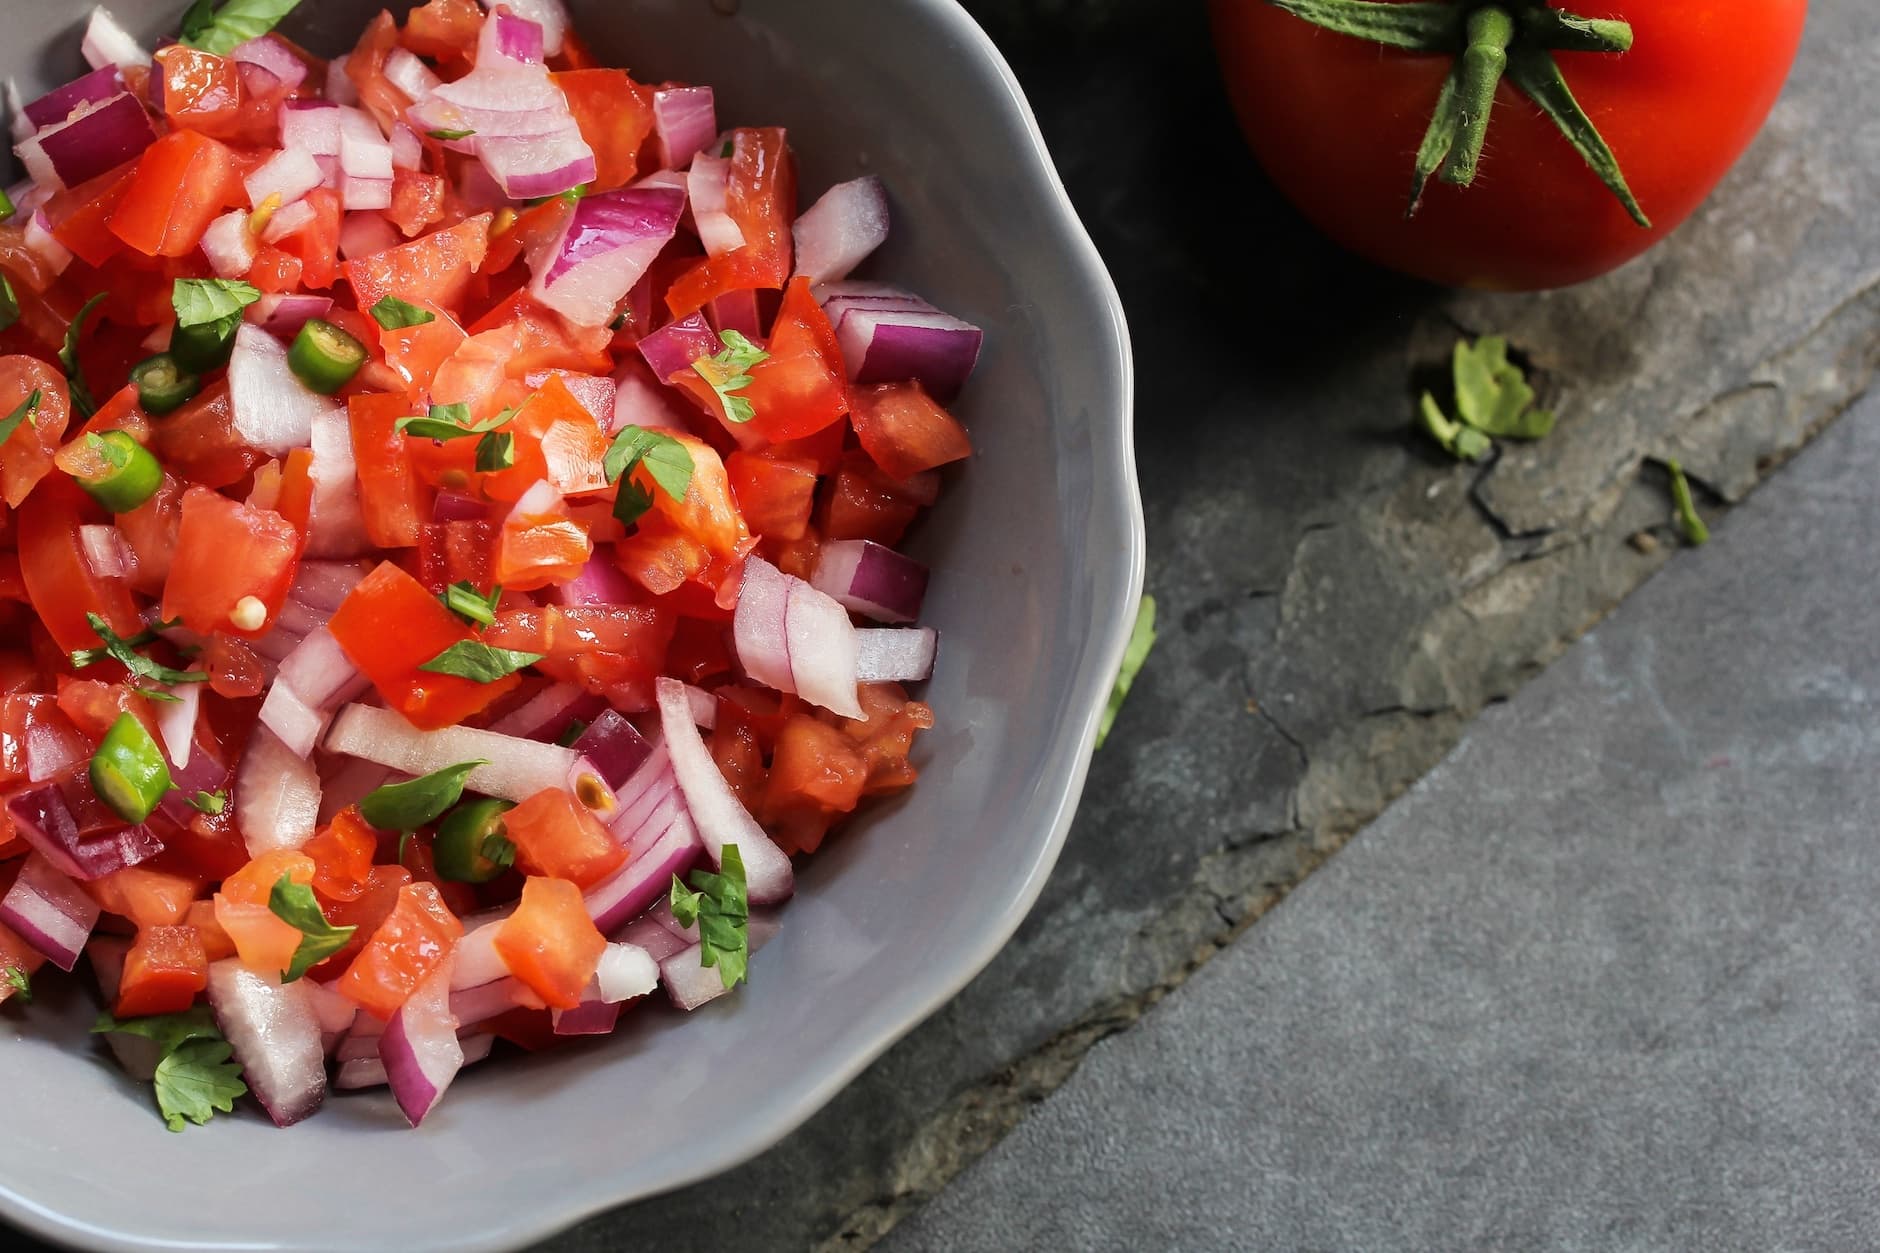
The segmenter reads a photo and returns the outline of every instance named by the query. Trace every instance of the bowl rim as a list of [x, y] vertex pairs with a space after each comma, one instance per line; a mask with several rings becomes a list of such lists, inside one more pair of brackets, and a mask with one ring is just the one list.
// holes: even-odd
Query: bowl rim
[[[1049, 827], [1006, 902], [969, 948], [955, 949], [944, 971], [930, 983], [911, 985], [900, 1006], [815, 1078], [755, 1112], [742, 1137], [688, 1163], [646, 1189], [624, 1188], [603, 1178], [580, 1181], [510, 1221], [411, 1248], [407, 1253], [448, 1249], [458, 1253], [502, 1253], [555, 1235], [607, 1210], [657, 1197], [726, 1172], [764, 1153], [810, 1119], [894, 1044], [945, 1006], [1000, 953], [1036, 902], [1065, 844], [1086, 782], [1099, 725], [1135, 621], [1146, 565], [1146, 528], [1136, 470], [1134, 430], [1134, 366], [1124, 309], [1114, 281], [1069, 197], [1025, 93], [1001, 51], [958, 0], [904, 0], [953, 35], [967, 59], [978, 58], [993, 72], [998, 102], [1012, 116], [1029, 145], [1030, 177], [1038, 180], [1054, 213], [1050, 224], [1066, 246], [1067, 258], [1102, 304], [1094, 316], [1108, 337], [1097, 342], [1116, 381], [1115, 411], [1092, 415], [1092, 455], [1103, 487], [1114, 489], [1125, 538], [1122, 608], [1092, 633], [1101, 635], [1080, 673], [1069, 704], [1081, 713], [1065, 727], [1075, 733], [1070, 772], [1051, 807]], [[0, 1180], [0, 1218], [45, 1240], [72, 1247], [138, 1253], [176, 1249], [174, 1242], [98, 1227], [40, 1204]], [[255, 1248], [254, 1243], [209, 1239], [194, 1247], [209, 1249]]]

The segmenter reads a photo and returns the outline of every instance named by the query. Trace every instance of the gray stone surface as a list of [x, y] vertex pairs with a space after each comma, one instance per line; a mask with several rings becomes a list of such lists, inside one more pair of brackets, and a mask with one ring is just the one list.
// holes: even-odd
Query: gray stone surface
[[[1646, 458], [1681, 454], [1710, 504], [1737, 499], [1868, 385], [1880, 323], [1880, 238], [1865, 219], [1880, 188], [1880, 21], [1866, 0], [1819, 0], [1797, 74], [1763, 138], [1692, 223], [1663, 248], [1603, 281], [1548, 296], [1450, 295], [1375, 271], [1322, 242], [1277, 198], [1239, 144], [1215, 76], [1200, 7], [1152, 0], [988, 0], [971, 6], [1014, 60], [1070, 189], [1118, 281], [1130, 312], [1139, 368], [1138, 436], [1150, 535], [1149, 586], [1161, 602], [1164, 635], [1097, 765], [1061, 865], [1019, 937], [982, 977], [782, 1146], [723, 1179], [596, 1220], [545, 1247], [562, 1252], [669, 1246], [670, 1232], [690, 1232], [690, 1247], [863, 1248], [997, 1140], [1100, 1039], [1128, 1025], [1444, 755], [1475, 710], [1510, 693], [1661, 564], [1671, 552], [1663, 476]], [[1550, 440], [1484, 468], [1458, 468], [1409, 435], [1413, 373], [1443, 360], [1459, 329], [1505, 331], [1537, 364], [1563, 422]], [[1641, 529], [1665, 541], [1651, 554], [1627, 543]]]
[[1098, 1045], [1073, 1080], [880, 1247], [898, 1253], [1023, 1249], [1860, 1249], [1880, 1246], [1880, 812], [1880, 635], [1873, 627], [1880, 573], [1880, 396], [1865, 403], [1721, 526], [1716, 543], [1679, 561], [1527, 688], [1474, 723], [1455, 752], [1272, 914], [1127, 1034]]

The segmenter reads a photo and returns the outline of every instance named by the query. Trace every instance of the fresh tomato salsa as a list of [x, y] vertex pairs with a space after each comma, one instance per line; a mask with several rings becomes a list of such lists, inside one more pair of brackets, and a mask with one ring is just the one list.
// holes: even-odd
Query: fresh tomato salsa
[[624, 1008], [658, 991], [688, 1011], [745, 982], [807, 855], [871, 798], [911, 786], [915, 738], [935, 717], [907, 688], [931, 675], [937, 637], [920, 623], [929, 571], [899, 548], [972, 444], [948, 409], [975, 368], [982, 332], [901, 288], [849, 276], [888, 235], [889, 200], [868, 176], [801, 196], [786, 130], [718, 116], [710, 86], [640, 80], [583, 43], [558, 0], [440, 0], [370, 22], [350, 51], [325, 60], [275, 30], [294, 0], [198, 0], [154, 54], [98, 9], [83, 36], [89, 74], [12, 109], [14, 148], [28, 176], [0, 199], [0, 999], [27, 1005], [46, 967], [88, 970], [103, 1000], [97, 1030], [177, 1131], [251, 1096], [281, 1126], [312, 1114], [330, 1089], [385, 1087], [416, 1127], [465, 1063], [612, 1031]]

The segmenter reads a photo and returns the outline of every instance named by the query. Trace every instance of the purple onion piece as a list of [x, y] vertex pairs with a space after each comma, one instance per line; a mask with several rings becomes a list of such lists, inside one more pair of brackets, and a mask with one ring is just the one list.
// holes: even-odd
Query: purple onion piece
[[[688, 1012], [728, 993], [718, 968], [702, 966], [700, 946], [695, 944], [674, 953], [660, 961], [661, 978], [674, 1005]], [[778, 933], [779, 925], [773, 913], [753, 910], [747, 924], [750, 949], [753, 954]]]
[[621, 1004], [602, 1001], [590, 987], [589, 994], [595, 999], [585, 999], [573, 1010], [554, 1009], [551, 1013], [552, 1033], [561, 1036], [601, 1035], [612, 1033], [615, 1028], [622, 1008]]
[[843, 280], [857, 265], [886, 240], [889, 232], [889, 206], [879, 178], [867, 176], [833, 186], [794, 222], [792, 227], [797, 273], [808, 277], [813, 284]]
[[46, 785], [19, 792], [7, 800], [7, 811], [18, 833], [61, 874], [86, 882], [151, 859], [163, 851], [164, 843], [143, 824], [81, 838], [74, 816], [56, 786]]
[[221, 1030], [231, 1046], [249, 1089], [278, 1126], [288, 1126], [311, 1115], [324, 1100], [326, 1071], [320, 1024], [304, 982], [288, 984], [246, 968], [237, 958], [226, 958], [210, 965], [206, 995]]
[[451, 492], [439, 492], [433, 505], [433, 521], [439, 523], [455, 521], [486, 521], [490, 518], [487, 505], [471, 497]]
[[157, 139], [156, 132], [141, 103], [128, 92], [121, 92], [102, 101], [92, 103], [66, 121], [47, 126], [15, 148], [35, 182], [54, 188], [73, 187], [136, 158]]
[[576, 721], [590, 721], [608, 707], [605, 698], [588, 692], [573, 684], [555, 683], [493, 723], [489, 729], [497, 733], [531, 741], [555, 742]]
[[0, 901], [0, 920], [49, 961], [68, 973], [74, 968], [99, 917], [100, 908], [72, 878], [60, 872], [47, 857], [36, 852], [28, 857], [12, 886]]
[[[685, 204], [685, 194], [675, 188], [635, 186], [580, 200], [553, 246], [547, 250], [545, 265], [536, 271], [530, 290], [538, 300], [581, 325], [604, 326], [675, 232]], [[487, 165], [493, 159], [487, 143], [479, 149]], [[553, 192], [518, 192], [510, 181], [510, 194], [534, 196]], [[581, 181], [594, 177], [590, 153], [587, 172]], [[540, 149], [540, 140], [525, 141]]]
[[587, 758], [611, 787], [618, 788], [652, 755], [653, 747], [622, 714], [610, 708], [599, 712], [572, 746], [576, 752]]
[[669, 169], [683, 169], [695, 154], [713, 141], [718, 133], [713, 92], [710, 87], [694, 86], [656, 90], [653, 94], [653, 111], [659, 158], [662, 166]]
[[907, 623], [918, 619], [930, 574], [925, 566], [885, 546], [867, 540], [833, 541], [822, 546], [812, 584], [847, 608], [882, 622]]
[[852, 380], [863, 384], [912, 380], [922, 383], [935, 398], [945, 404], [955, 398], [975, 367], [983, 341], [981, 329], [944, 313], [868, 312], [856, 310], [846, 313], [837, 337]]
[[721, 350], [722, 344], [701, 313], [694, 313], [685, 318], [669, 323], [638, 341], [638, 349], [658, 381], [664, 383], [702, 357], [713, 355]]
[[66, 120], [75, 108], [108, 99], [124, 90], [121, 73], [115, 65], [107, 65], [79, 77], [25, 104], [22, 111], [35, 129], [55, 125]]
[[770, 904], [787, 898], [794, 891], [794, 876], [789, 857], [773, 843], [731, 790], [694, 726], [682, 682], [663, 676], [655, 684], [664, 740], [692, 822], [715, 864], [719, 862], [724, 844], [736, 844], [746, 868], [748, 898], [755, 904]]
[[608, 934], [642, 913], [669, 890], [672, 876], [686, 874], [699, 862], [705, 850], [691, 822], [676, 823], [638, 856], [632, 858], [610, 878], [590, 889], [585, 896], [586, 906], [598, 929]]
[[619, 942], [635, 945], [648, 953], [656, 963], [688, 947], [688, 941], [672, 933], [649, 914], [644, 914], [626, 925], [613, 937]]

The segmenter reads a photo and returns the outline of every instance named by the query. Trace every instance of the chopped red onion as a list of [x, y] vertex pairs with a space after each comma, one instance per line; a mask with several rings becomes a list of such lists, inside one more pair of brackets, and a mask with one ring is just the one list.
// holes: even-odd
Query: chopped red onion
[[73, 259], [73, 255], [56, 237], [43, 208], [32, 210], [26, 221], [23, 241], [28, 249], [38, 255], [54, 273], [63, 273]]
[[[340, 150], [341, 120], [345, 110], [332, 99], [318, 100], [296, 98], [284, 101], [279, 109], [279, 127], [283, 149], [303, 151], [314, 156], [337, 156]], [[339, 73], [339, 65], [336, 60], [329, 69], [329, 89], [333, 77]]]
[[795, 692], [802, 698], [847, 718], [865, 717], [857, 698], [857, 644], [855, 632], [846, 610], [832, 598], [804, 581], [791, 577], [785, 631]]
[[314, 417], [338, 408], [329, 398], [309, 390], [293, 373], [288, 364], [286, 346], [258, 327], [244, 322], [237, 329], [228, 374], [235, 429], [247, 444], [275, 456], [310, 444]]
[[475, 1026], [516, 1008], [544, 1008], [545, 1004], [521, 981], [511, 977], [504, 977], [477, 986], [454, 992], [451, 997], [451, 1008], [461, 1027]]
[[649, 846], [633, 857], [611, 877], [588, 890], [585, 896], [586, 908], [600, 931], [609, 933], [645, 911], [652, 903], [668, 891], [673, 876], [688, 873], [705, 851], [694, 823], [687, 820], [675, 822]]
[[235, 783], [234, 801], [237, 825], [251, 858], [276, 849], [298, 849], [314, 836], [321, 799], [321, 784], [316, 767], [266, 726], [257, 726], [241, 759]]
[[[413, 775], [426, 774], [463, 761], [481, 758], [491, 762], [474, 770], [466, 780], [466, 790], [520, 802], [547, 788], [566, 788], [585, 764], [572, 749], [465, 726], [420, 731], [391, 710], [356, 704], [343, 708], [327, 736], [327, 750], [366, 758]], [[597, 809], [609, 813], [614, 805], [611, 791], [590, 767], [591, 783], [576, 791], [586, 802], [598, 788], [606, 793]]]
[[490, 15], [481, 32], [476, 59], [477, 65], [483, 67], [504, 60], [524, 65], [541, 65], [544, 60], [544, 31], [540, 24], [516, 12], [499, 8]]
[[418, 171], [423, 165], [423, 145], [416, 132], [401, 122], [394, 125], [391, 138], [393, 166], [396, 170]]
[[277, 975], [258, 973], [242, 965], [238, 958], [227, 958], [210, 964], [206, 996], [248, 1087], [276, 1124], [285, 1127], [312, 1115], [325, 1098], [326, 1075], [321, 1026], [305, 980], [283, 985]]
[[165, 754], [174, 776], [188, 769], [192, 760], [203, 684], [199, 682], [181, 682], [166, 687], [173, 700], [154, 702], [154, 713]]
[[365, 691], [370, 685], [368, 679], [352, 663], [331, 633], [323, 625], [306, 636], [282, 662], [278, 672], [275, 687], [288, 687], [312, 709], [331, 710]]
[[[717, 967], [705, 967], [701, 960], [701, 947], [695, 943], [669, 956], [659, 962], [661, 978], [674, 1005], [689, 1012], [729, 992]], [[750, 951], [754, 954], [779, 932], [779, 922], [766, 911], [753, 911], [746, 924]]]
[[610, 435], [629, 425], [635, 425], [648, 429], [667, 429], [685, 431], [687, 427], [683, 412], [676, 403], [672, 392], [653, 379], [645, 362], [629, 357], [622, 361], [614, 377], [615, 402], [611, 421], [602, 422]]
[[[545, 255], [546, 267], [537, 268], [530, 290], [540, 302], [581, 325], [603, 326], [613, 319], [617, 307], [673, 235], [684, 205], [684, 195], [671, 189], [634, 187], [581, 199], [569, 216], [559, 237]], [[511, 195], [552, 194], [539, 192], [518, 193], [512, 188]]]
[[858, 680], [865, 682], [889, 681], [914, 682], [930, 678], [937, 649], [937, 633], [931, 628], [921, 627], [910, 629], [863, 629], [856, 632], [858, 648], [857, 665]]
[[573, 751], [589, 760], [611, 787], [618, 788], [653, 754], [652, 746], [623, 715], [610, 708], [598, 713], [572, 745]]
[[308, 998], [324, 1035], [336, 1036], [349, 1031], [361, 1015], [356, 1003], [335, 988], [307, 978]]
[[694, 725], [682, 682], [663, 676], [655, 682], [662, 731], [678, 782], [699, 836], [715, 863], [721, 859], [724, 844], [736, 844], [746, 869], [748, 897], [754, 903], [772, 903], [787, 898], [793, 890], [794, 878], [789, 859], [769, 838], [730, 789]]
[[213, 220], [201, 240], [201, 248], [218, 277], [231, 278], [246, 274], [252, 265], [258, 250], [257, 242], [249, 227], [249, 214], [239, 210], [232, 210]]
[[648, 913], [637, 918], [618, 932], [617, 939], [622, 943], [640, 948], [649, 955], [655, 963], [662, 961], [667, 957], [688, 947], [688, 941], [675, 935], [656, 920]]
[[327, 100], [340, 106], [353, 106], [360, 103], [357, 87], [353, 82], [348, 71], [349, 53], [332, 58], [329, 64], [324, 90]]
[[512, 13], [539, 25], [541, 51], [551, 57], [561, 53], [566, 32], [571, 24], [570, 15], [560, 0], [505, 0]]
[[439, 491], [433, 502], [433, 521], [437, 523], [456, 521], [489, 521], [489, 508], [484, 502], [468, 496], [447, 491]]
[[[373, 1054], [343, 1061], [339, 1064], [333, 1086], [339, 1090], [355, 1090], [386, 1085], [388, 1081], [385, 1065], [374, 1046]], [[464, 1066], [484, 1060], [490, 1055], [496, 1036], [486, 1033], [460, 1035]]]
[[328, 561], [309, 560], [300, 562], [290, 592], [290, 598], [296, 602], [331, 615], [372, 568], [371, 564], [358, 561]]
[[597, 988], [591, 982], [580, 1003], [572, 1010], [555, 1009], [551, 1010], [551, 1023], [553, 1034], [560, 1036], [602, 1035], [611, 1033], [617, 1024], [622, 1005], [601, 999]]
[[411, 1125], [416, 1128], [439, 1101], [466, 1058], [457, 1036], [458, 1024], [449, 1004], [450, 963], [449, 958], [423, 981], [392, 1018], [380, 1039], [380, 1054], [393, 1095]]
[[887, 239], [889, 228], [889, 206], [879, 178], [866, 176], [833, 186], [812, 206], [796, 219], [792, 227], [797, 273], [808, 277], [813, 284], [841, 280]]
[[607, 707], [605, 699], [574, 684], [554, 683], [492, 724], [489, 731], [532, 741], [556, 741], [574, 721], [589, 721]]
[[[120, 986], [122, 972], [130, 945], [129, 941], [111, 936], [96, 935], [86, 946], [85, 954], [98, 984], [102, 1003], [108, 1007], [115, 1005]], [[103, 1036], [128, 1077], [137, 1082], [149, 1082], [154, 1076], [156, 1066], [163, 1056], [162, 1042], [145, 1037], [112, 1031]]]
[[6, 810], [18, 834], [62, 874], [85, 882], [149, 860], [163, 851], [163, 842], [145, 826], [140, 824], [81, 838], [74, 816], [56, 785], [46, 785], [17, 792], [6, 800]]
[[115, 65], [105, 65], [18, 107], [17, 112], [30, 122], [33, 130], [57, 124], [66, 120], [79, 107], [105, 100], [125, 90], [121, 73]]
[[714, 299], [707, 304], [706, 308], [713, 326], [719, 333], [733, 329], [752, 339], [763, 338], [757, 291], [753, 289], [732, 292]]
[[308, 293], [264, 294], [244, 311], [244, 318], [285, 342], [290, 342], [308, 320], [327, 316], [333, 304], [332, 297]]
[[610, 421], [616, 402], [616, 386], [611, 377], [580, 373], [559, 369], [550, 369], [530, 372], [524, 376], [524, 381], [530, 388], [539, 390], [552, 377], [558, 379], [576, 401], [604, 426]]
[[59, 871], [45, 855], [35, 852], [27, 858], [12, 886], [0, 901], [0, 923], [4, 923], [53, 964], [68, 972], [72, 971], [99, 917], [100, 907], [71, 877]]
[[615, 1004], [650, 994], [658, 984], [657, 960], [646, 950], [630, 943], [616, 942], [608, 945], [600, 958], [595, 977], [596, 990], [602, 1001]]
[[835, 598], [842, 606], [882, 622], [905, 623], [918, 619], [929, 577], [927, 567], [885, 546], [864, 539], [824, 543], [812, 581], [816, 588]]
[[128, 92], [120, 92], [104, 100], [87, 103], [62, 122], [47, 126], [14, 147], [34, 182], [53, 190], [75, 187], [140, 155], [158, 136], [140, 101]]
[[356, 466], [347, 411], [335, 408], [317, 412], [312, 419], [311, 436], [312, 460], [311, 464], [312, 496], [309, 530], [304, 551], [308, 556], [327, 558], [352, 556], [371, 549], [357, 487]]
[[262, 243], [273, 244], [291, 234], [301, 231], [316, 219], [318, 212], [311, 202], [303, 198], [289, 203], [278, 209], [270, 216], [260, 235]]
[[103, 578], [128, 578], [134, 575], [136, 568], [135, 554], [116, 527], [109, 524], [86, 524], [79, 527], [79, 539], [92, 575]]
[[[171, 760], [173, 789], [160, 802], [158, 812], [178, 826], [188, 827], [197, 815], [187, 802], [198, 793], [227, 792], [232, 772], [216, 755], [221, 751], [212, 731], [198, 724], [186, 761]], [[182, 684], [177, 693], [183, 705], [199, 699], [200, 684]], [[159, 712], [160, 722], [164, 713]]]
[[654, 125], [659, 159], [662, 166], [669, 169], [684, 169], [694, 155], [711, 143], [718, 135], [713, 92], [707, 85], [658, 89], [653, 94]]
[[626, 604], [635, 600], [635, 586], [613, 562], [610, 554], [598, 552], [584, 566], [581, 573], [568, 582], [548, 589], [550, 599], [555, 603], [570, 606]]
[[43, 717], [35, 716], [28, 721], [23, 749], [28, 781], [36, 783], [50, 781], [71, 767], [87, 760], [91, 754], [91, 744], [56, 707], [53, 698], [48, 695], [27, 698], [47, 714]]
[[694, 723], [701, 729], [711, 730], [716, 727], [718, 700], [713, 694], [695, 686], [687, 685], [686, 692]]
[[663, 382], [688, 368], [699, 358], [714, 355], [722, 349], [721, 339], [700, 313], [693, 313], [686, 318], [671, 322], [639, 340], [638, 349], [656, 378]]
[[845, 313], [837, 336], [851, 380], [861, 383], [919, 380], [936, 399], [944, 403], [955, 398], [976, 365], [983, 341], [983, 331], [969, 323], [941, 312], [886, 312], [855, 309]]
[[81, 53], [88, 65], [96, 69], [114, 65], [120, 68], [149, 65], [153, 59], [107, 9], [99, 6], [92, 9], [81, 43]]
[[333, 757], [327, 759], [329, 770], [323, 781], [319, 821], [323, 825], [331, 821], [333, 817], [379, 787], [395, 779], [395, 773], [376, 763], [349, 757]]
[[[395, 226], [380, 214], [373, 212], [349, 212], [343, 220], [339, 242], [339, 255], [348, 260], [369, 255], [405, 242]], [[390, 193], [388, 179], [385, 198], [388, 205]]]
[[306, 79], [308, 72], [306, 65], [278, 35], [266, 34], [236, 46], [228, 55], [238, 66], [244, 92], [252, 96], [262, 96], [277, 92], [285, 93], [299, 87]]
[[425, 101], [442, 83], [442, 79], [420, 58], [403, 47], [394, 47], [386, 55], [383, 72], [387, 80], [414, 102]]
[[473, 928], [466, 919], [466, 931], [454, 951], [451, 985], [453, 991], [463, 991], [510, 977], [510, 970], [495, 945], [495, 941], [507, 916], [497, 918]]
[[754, 556], [746, 559], [739, 598], [734, 615], [734, 646], [744, 673], [757, 682], [782, 692], [795, 692], [787, 638], [787, 618], [790, 578], [762, 559]]
[[693, 159], [686, 177], [686, 188], [695, 230], [708, 255], [718, 256], [743, 246], [745, 242], [741, 229], [727, 211], [730, 159], [700, 152]]

